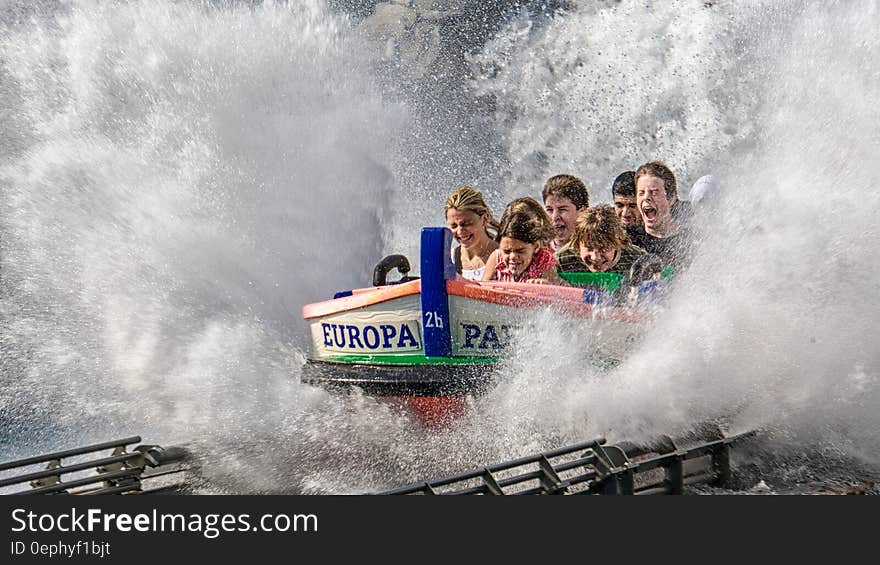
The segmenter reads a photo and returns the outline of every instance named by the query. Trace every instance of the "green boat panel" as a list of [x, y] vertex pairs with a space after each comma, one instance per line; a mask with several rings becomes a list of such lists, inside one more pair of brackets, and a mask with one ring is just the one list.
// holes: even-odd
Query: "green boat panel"
[[611, 292], [616, 291], [621, 285], [623, 275], [612, 272], [563, 272], [558, 275], [569, 283], [576, 286], [600, 286]]
[[[622, 282], [625, 277], [621, 274], [612, 272], [563, 272], [559, 274], [562, 279], [575, 286], [600, 286], [612, 293], [621, 287]], [[672, 278], [674, 274], [674, 270], [672, 266], [667, 264], [663, 268], [661, 275], [663, 279], [668, 279]]]

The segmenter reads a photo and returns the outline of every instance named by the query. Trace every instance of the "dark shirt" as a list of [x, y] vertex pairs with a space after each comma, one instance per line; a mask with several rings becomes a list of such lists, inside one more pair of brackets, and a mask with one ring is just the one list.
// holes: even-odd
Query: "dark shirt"
[[639, 241], [644, 237], [645, 233], [643, 226], [640, 224], [633, 226], [624, 226], [624, 227], [628, 234], [632, 243], [637, 246], [640, 246]]
[[675, 221], [681, 226], [689, 228], [692, 222], [694, 214], [694, 210], [692, 204], [688, 201], [676, 200], [670, 210], [670, 214]]
[[676, 234], [669, 237], [663, 238], [654, 237], [642, 231], [638, 238], [633, 238], [633, 242], [647, 252], [657, 255], [661, 259], [664, 264], [670, 265], [677, 271], [686, 267], [690, 259], [691, 243], [690, 231], [684, 228], [680, 228]]
[[690, 260], [692, 243], [692, 234], [691, 225], [693, 217], [693, 209], [690, 202], [677, 200], [670, 210], [670, 214], [679, 229], [674, 236], [659, 238], [646, 233], [643, 226], [628, 227], [627, 230], [633, 243], [647, 252], [659, 256], [663, 263], [670, 265], [677, 271], [686, 267]]

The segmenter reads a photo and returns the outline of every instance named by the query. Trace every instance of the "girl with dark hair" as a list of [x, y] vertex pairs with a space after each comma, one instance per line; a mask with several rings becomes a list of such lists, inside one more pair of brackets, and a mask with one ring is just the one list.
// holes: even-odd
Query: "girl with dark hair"
[[532, 210], [530, 206], [517, 205], [510, 208], [502, 219], [497, 238], [500, 247], [490, 258], [483, 280], [496, 280], [504, 282], [526, 282], [538, 284], [564, 284], [557, 274], [555, 257], [547, 244], [552, 239], [554, 232], [545, 212], [538, 204], [538, 210]]

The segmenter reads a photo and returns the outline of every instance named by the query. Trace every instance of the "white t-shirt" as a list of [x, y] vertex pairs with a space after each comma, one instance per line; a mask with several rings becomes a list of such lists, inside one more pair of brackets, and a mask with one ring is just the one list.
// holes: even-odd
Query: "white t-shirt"
[[[477, 269], [466, 269], [462, 267], [461, 274], [463, 278], [476, 281], [481, 281], [486, 268], [485, 265]], [[456, 246], [451, 249], [451, 252], [453, 263], [456, 263], [456, 254], [461, 254], [461, 246]]]
[[463, 268], [461, 273], [464, 278], [471, 280], [477, 281], [481, 281], [486, 269], [485, 265], [478, 269], [474, 269], [472, 270]]

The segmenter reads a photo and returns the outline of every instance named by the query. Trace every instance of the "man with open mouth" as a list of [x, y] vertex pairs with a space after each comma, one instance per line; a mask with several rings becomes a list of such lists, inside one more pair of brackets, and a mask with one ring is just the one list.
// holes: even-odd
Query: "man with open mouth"
[[542, 191], [545, 210], [550, 218], [556, 233], [554, 238], [550, 243], [555, 255], [559, 272], [584, 270], [585, 268], [580, 258], [578, 250], [570, 245], [570, 241], [575, 229], [575, 224], [579, 214], [589, 207], [589, 197], [588, 190], [584, 182], [576, 176], [568, 174], [560, 174], [549, 178], [546, 182]]
[[545, 209], [551, 221], [556, 232], [556, 236], [551, 243], [552, 250], [557, 251], [568, 243], [574, 231], [578, 214], [589, 207], [589, 196], [587, 187], [581, 179], [573, 175], [567, 174], [559, 174], [548, 179], [543, 187], [542, 194]]
[[634, 243], [648, 252], [658, 255], [665, 264], [669, 264], [676, 268], [681, 268], [687, 259], [690, 245], [688, 231], [682, 221], [688, 215], [681, 211], [687, 205], [678, 200], [677, 182], [673, 171], [661, 161], [651, 161], [639, 167], [635, 174], [636, 204], [642, 219], [644, 233], [639, 237], [634, 239]]

